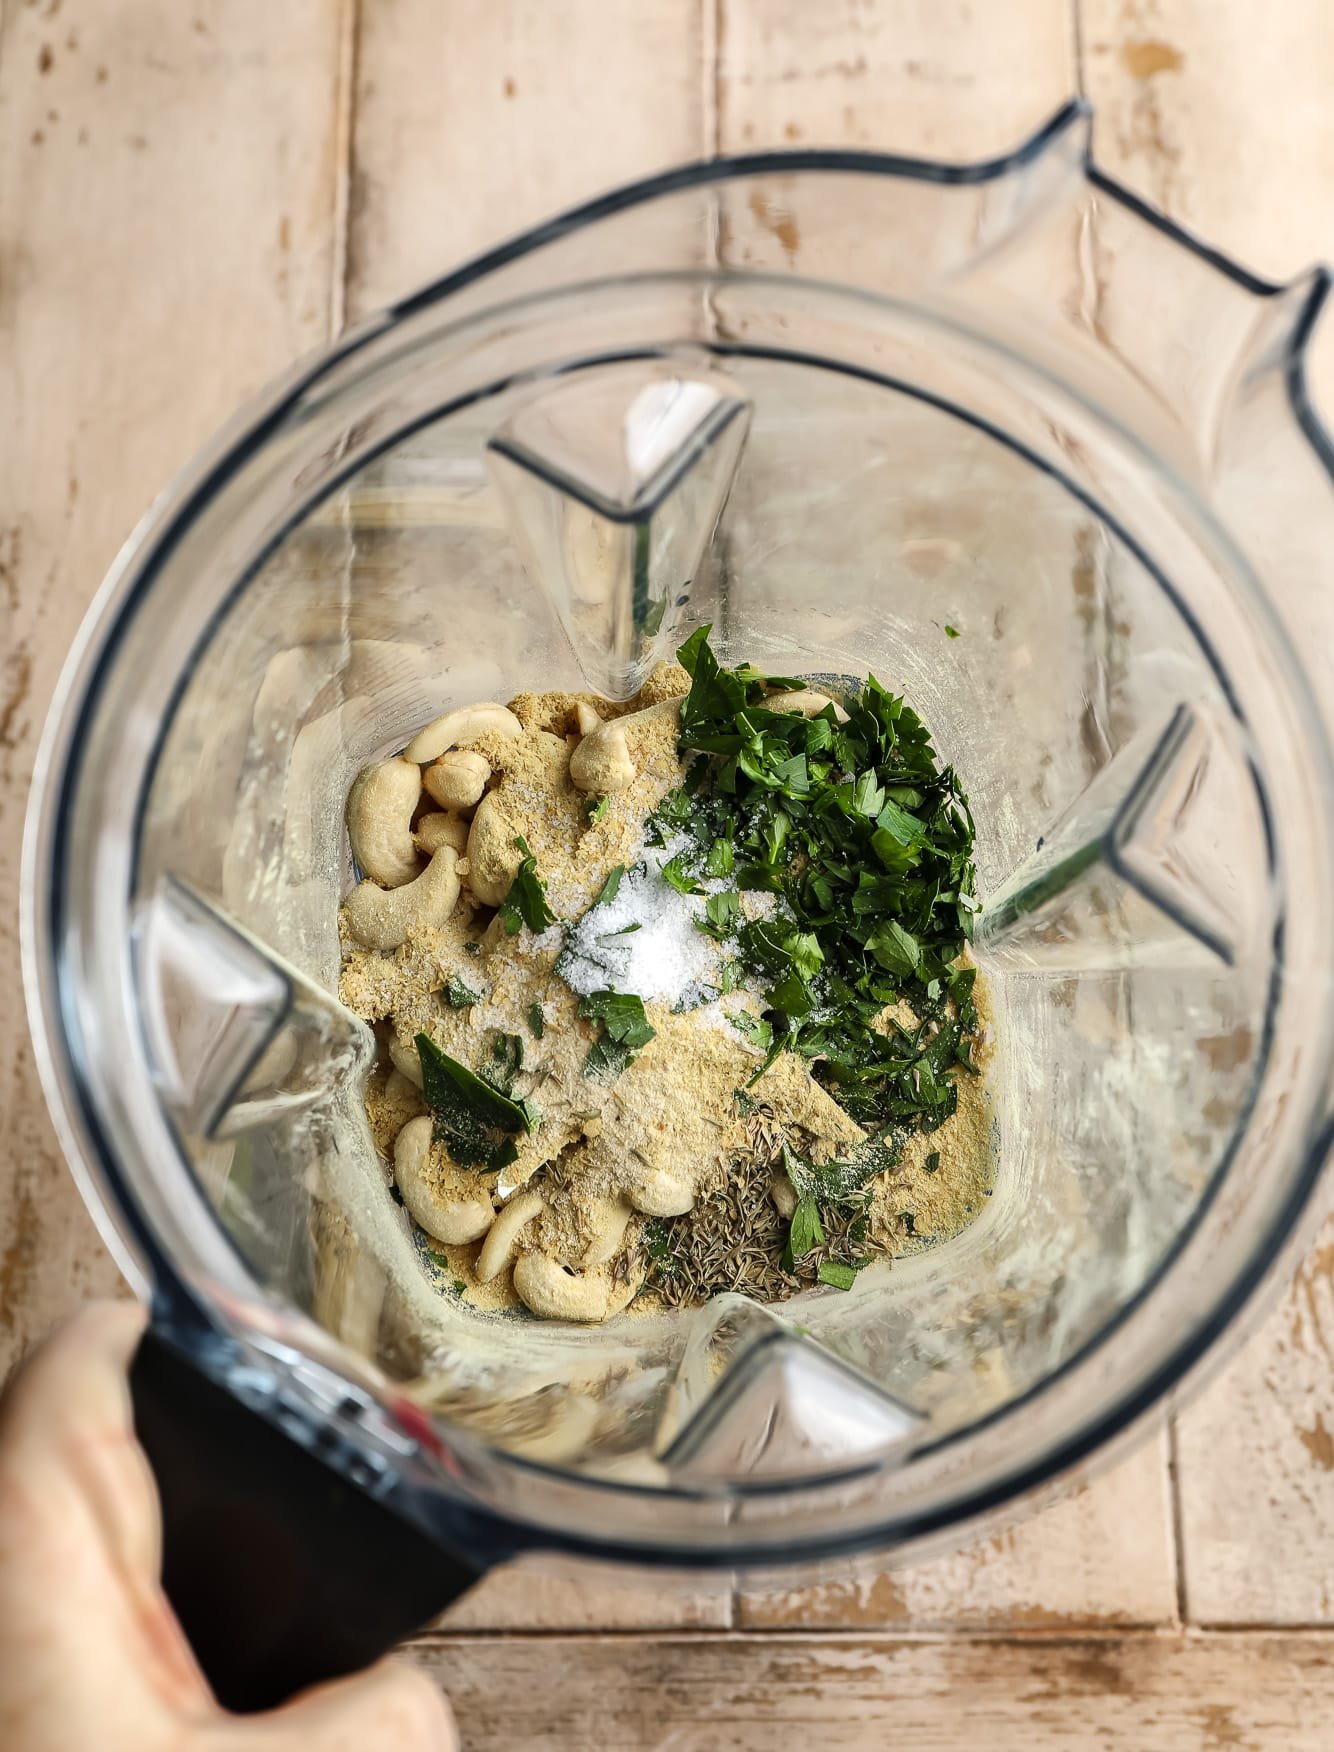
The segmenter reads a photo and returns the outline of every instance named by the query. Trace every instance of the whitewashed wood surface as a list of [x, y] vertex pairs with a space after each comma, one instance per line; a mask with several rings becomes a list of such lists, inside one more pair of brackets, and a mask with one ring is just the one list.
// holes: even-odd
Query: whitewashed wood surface
[[[964, 159], [1005, 149], [1081, 88], [1097, 106], [1096, 153], [1105, 167], [1259, 271], [1285, 276], [1334, 250], [1334, 12], [1321, 0], [1004, 0], [634, 0], [10, 0], [0, 0], [0, 991], [0, 1367], [77, 1302], [116, 1283], [61, 1162], [36, 1088], [19, 995], [14, 901], [21, 816], [36, 737], [66, 644], [115, 549], [163, 481], [251, 391], [339, 326], [543, 215], [633, 176], [716, 151], [843, 143]], [[523, 1571], [494, 1576], [414, 1651], [459, 1697], [469, 1747], [749, 1750], [783, 1737], [822, 1746], [1208, 1747], [1318, 1748], [1334, 1744], [1334, 1229], [1260, 1331], [1178, 1422], [1063, 1503], [965, 1551], [911, 1569], [784, 1594], [715, 1592]], [[1315, 606], [1334, 646], [1334, 606]]]

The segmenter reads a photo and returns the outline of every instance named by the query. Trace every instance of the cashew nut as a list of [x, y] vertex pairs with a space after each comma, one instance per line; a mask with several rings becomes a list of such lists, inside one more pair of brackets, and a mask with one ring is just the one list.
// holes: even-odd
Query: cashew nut
[[448, 749], [487, 733], [513, 739], [521, 734], [522, 726], [518, 718], [503, 705], [493, 702], [485, 702], [451, 710], [427, 725], [417, 733], [405, 749], [403, 759], [422, 765], [434, 761]]
[[469, 888], [474, 897], [485, 905], [498, 906], [506, 897], [523, 857], [515, 843], [516, 836], [512, 826], [506, 819], [493, 793], [484, 798], [478, 807], [470, 829], [467, 845]]
[[530, 1252], [522, 1255], [514, 1265], [514, 1287], [521, 1300], [535, 1313], [544, 1318], [597, 1323], [607, 1317], [611, 1286], [609, 1276], [604, 1272], [576, 1274], [570, 1272], [541, 1252]]
[[485, 757], [475, 751], [456, 749], [447, 752], [425, 770], [423, 781], [426, 791], [443, 809], [470, 809], [479, 802], [493, 769]]
[[414, 836], [417, 849], [424, 855], [430, 857], [443, 845], [451, 846], [460, 856], [466, 852], [469, 829], [469, 823], [457, 815], [446, 812], [433, 812], [419, 818]]
[[603, 721], [595, 709], [585, 701], [580, 700], [575, 702], [573, 714], [577, 731], [581, 737], [589, 735], [601, 725]]
[[694, 1190], [688, 1181], [661, 1168], [647, 1170], [634, 1184], [625, 1190], [625, 1196], [635, 1209], [646, 1215], [665, 1217], [680, 1215], [690, 1210], [695, 1202]]
[[833, 704], [836, 720], [841, 723], [847, 721], [848, 717], [846, 710], [829, 696], [814, 690], [774, 691], [767, 698], [765, 703], [770, 710], [782, 713], [798, 713], [807, 718], [815, 716], [827, 707]]
[[391, 1036], [388, 1046], [389, 1057], [396, 1071], [413, 1084], [419, 1092], [423, 1087], [423, 1074], [419, 1055], [415, 1046], [404, 1045], [397, 1039]]
[[515, 1198], [501, 1209], [487, 1235], [474, 1269], [475, 1275], [481, 1283], [490, 1282], [508, 1267], [514, 1255], [518, 1237], [523, 1228], [543, 1210], [544, 1202], [538, 1193], [528, 1193]]
[[769, 1190], [771, 1199], [781, 1218], [788, 1221], [794, 1215], [798, 1201], [796, 1193], [786, 1174], [776, 1174], [771, 1182]]
[[579, 1263], [585, 1270], [604, 1263], [615, 1254], [621, 1243], [632, 1213], [630, 1206], [620, 1198], [598, 1199], [590, 1212], [592, 1235]]
[[411, 882], [418, 872], [419, 864], [412, 836], [411, 817], [421, 794], [421, 774], [416, 765], [398, 758], [375, 763], [362, 771], [353, 784], [347, 800], [346, 818], [353, 854], [360, 869], [375, 883], [390, 890]]
[[613, 721], [583, 737], [571, 754], [569, 771], [572, 783], [583, 791], [605, 795], [618, 793], [628, 788], [634, 781], [636, 769], [630, 754], [625, 732], [619, 721]]
[[359, 884], [345, 903], [346, 922], [351, 935], [366, 947], [389, 951], [400, 946], [414, 929], [443, 927], [451, 915], [459, 895], [458, 857], [452, 846], [440, 846], [420, 875], [403, 886], [386, 890], [369, 881]]
[[428, 1177], [434, 1123], [429, 1115], [423, 1115], [407, 1122], [398, 1133], [394, 1148], [394, 1175], [406, 1208], [419, 1225], [434, 1238], [447, 1244], [460, 1244], [476, 1240], [492, 1226], [495, 1214], [489, 1199], [479, 1193], [463, 1198], [451, 1197]]

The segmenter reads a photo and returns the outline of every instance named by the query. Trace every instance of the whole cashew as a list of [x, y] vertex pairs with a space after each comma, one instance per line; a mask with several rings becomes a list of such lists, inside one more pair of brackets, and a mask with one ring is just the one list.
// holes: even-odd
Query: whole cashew
[[513, 1258], [518, 1237], [523, 1228], [537, 1216], [543, 1208], [544, 1202], [539, 1194], [531, 1193], [519, 1196], [503, 1207], [497, 1216], [483, 1245], [474, 1269], [479, 1282], [490, 1282], [507, 1268]]
[[440, 846], [420, 875], [402, 887], [386, 890], [369, 881], [359, 884], [345, 903], [346, 922], [351, 935], [364, 946], [381, 950], [395, 950], [416, 929], [442, 927], [449, 919], [459, 896], [458, 855], [451, 846]]
[[469, 829], [469, 823], [457, 815], [446, 812], [433, 812], [420, 817], [414, 835], [414, 840], [418, 850], [424, 855], [430, 857], [443, 845], [451, 846], [460, 856], [466, 852]]
[[631, 1207], [621, 1198], [598, 1199], [591, 1212], [592, 1237], [579, 1263], [584, 1270], [604, 1263], [614, 1255], [619, 1247], [632, 1214]]
[[421, 794], [421, 773], [415, 765], [401, 758], [374, 763], [359, 774], [348, 795], [346, 818], [353, 854], [360, 869], [375, 883], [390, 889], [412, 882], [419, 868], [410, 820]]
[[422, 765], [434, 761], [448, 749], [488, 732], [512, 739], [523, 733], [519, 719], [503, 705], [493, 702], [484, 702], [475, 705], [451, 710], [427, 725], [416, 734], [404, 751], [403, 759]]
[[485, 757], [475, 751], [456, 749], [448, 751], [427, 768], [423, 775], [424, 788], [441, 807], [447, 809], [466, 809], [478, 804], [493, 770]]
[[571, 754], [569, 771], [572, 783], [583, 791], [605, 795], [621, 792], [633, 783], [636, 771], [620, 721], [613, 721], [583, 737]]
[[797, 1195], [786, 1174], [776, 1174], [770, 1184], [770, 1196], [780, 1216], [785, 1220], [790, 1220], [794, 1214], [798, 1203]]
[[799, 713], [805, 717], [813, 717], [830, 705], [834, 706], [835, 717], [839, 723], [846, 722], [849, 716], [846, 710], [829, 696], [814, 690], [773, 691], [764, 703], [772, 711], [784, 713]]
[[481, 1194], [462, 1199], [451, 1198], [427, 1176], [433, 1135], [433, 1121], [427, 1114], [409, 1121], [399, 1132], [394, 1147], [394, 1175], [406, 1208], [422, 1228], [434, 1238], [448, 1244], [460, 1244], [476, 1240], [492, 1226], [495, 1214], [489, 1199]]
[[420, 1091], [423, 1086], [423, 1074], [419, 1055], [415, 1046], [405, 1046], [391, 1035], [388, 1046], [389, 1057], [396, 1071], [409, 1081]]
[[485, 905], [498, 906], [506, 897], [522, 859], [522, 854], [516, 846], [514, 829], [506, 819], [493, 793], [483, 798], [473, 819], [467, 843], [469, 889], [474, 897]]
[[541, 1252], [529, 1252], [520, 1256], [514, 1267], [514, 1290], [531, 1311], [544, 1318], [598, 1323], [607, 1317], [611, 1285], [607, 1273], [572, 1274]]
[[646, 1215], [665, 1217], [683, 1214], [693, 1208], [695, 1200], [694, 1190], [688, 1181], [663, 1169], [656, 1168], [647, 1170], [632, 1186], [625, 1189], [625, 1196], [635, 1209]]
[[586, 736], [597, 730], [603, 721], [595, 709], [585, 701], [575, 701], [574, 710], [574, 717], [576, 729], [581, 737]]

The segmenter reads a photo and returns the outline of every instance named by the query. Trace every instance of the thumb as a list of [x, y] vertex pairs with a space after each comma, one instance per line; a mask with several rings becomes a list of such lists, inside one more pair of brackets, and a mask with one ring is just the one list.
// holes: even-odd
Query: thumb
[[458, 1752], [459, 1745], [452, 1712], [445, 1696], [426, 1675], [396, 1660], [386, 1660], [362, 1673], [315, 1687], [268, 1715], [231, 1721], [219, 1737], [219, 1752], [304, 1752], [365, 1752], [368, 1747], [392, 1747], [395, 1752]]

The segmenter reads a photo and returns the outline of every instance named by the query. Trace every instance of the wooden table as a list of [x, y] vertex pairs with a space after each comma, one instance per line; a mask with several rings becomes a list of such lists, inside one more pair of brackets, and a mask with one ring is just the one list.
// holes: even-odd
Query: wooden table
[[[78, 0], [0, 0], [0, 864], [4, 992], [0, 1015], [0, 1316], [4, 1361], [75, 1304], [116, 1284], [62, 1163], [39, 1095], [19, 1000], [13, 905], [21, 817], [34, 744], [65, 647], [117, 546], [158, 487], [243, 398], [342, 325], [542, 215], [617, 182], [699, 155], [788, 144], [851, 144], [962, 159], [1007, 148], [1079, 88], [1097, 105], [1096, 153], [1106, 168], [1257, 270], [1286, 277], [1334, 248], [1334, 14], [1319, 0], [877, 0]], [[1064, 1502], [992, 1539], [918, 1568], [772, 1596], [529, 1574], [495, 1575], [414, 1650], [456, 1697], [468, 1747], [755, 1752], [777, 1745], [1039, 1748], [1326, 1748], [1334, 1744], [1334, 1226], [1256, 1336], [1178, 1420]]]

